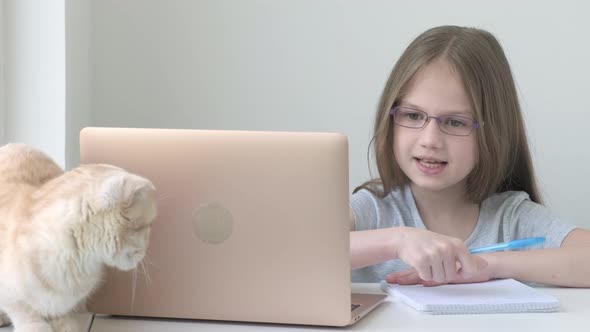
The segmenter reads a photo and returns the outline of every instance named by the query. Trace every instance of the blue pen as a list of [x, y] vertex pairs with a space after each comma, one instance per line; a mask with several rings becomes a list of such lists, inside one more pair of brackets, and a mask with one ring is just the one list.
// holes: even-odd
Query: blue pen
[[508, 249], [509, 250], [514, 249], [518, 249], [527, 247], [542, 243], [545, 241], [545, 237], [534, 237], [532, 238], [528, 238], [516, 240], [511, 241], [477, 248], [470, 249], [470, 254], [489, 252], [499, 251]]

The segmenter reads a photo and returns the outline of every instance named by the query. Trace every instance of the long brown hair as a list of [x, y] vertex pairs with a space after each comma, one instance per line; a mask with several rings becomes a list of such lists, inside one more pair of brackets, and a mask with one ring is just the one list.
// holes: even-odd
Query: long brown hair
[[394, 189], [410, 181], [399, 167], [392, 152], [394, 125], [389, 113], [392, 106], [398, 103], [406, 94], [409, 83], [416, 73], [424, 66], [439, 58], [448, 61], [462, 79], [467, 93], [470, 97], [476, 120], [484, 125], [476, 131], [479, 154], [479, 159], [475, 167], [467, 177], [466, 195], [471, 200], [478, 203], [495, 193], [512, 190], [527, 192], [533, 202], [542, 203], [537, 187], [520, 107], [514, 81], [508, 61], [497, 39], [490, 33], [481, 29], [453, 26], [441, 26], [427, 30], [416, 38], [403, 53], [392, 70], [381, 97], [374, 127], [374, 133], [369, 149], [373, 146], [379, 177], [366, 182], [354, 190], [354, 192], [364, 188], [381, 197], [386, 196]]

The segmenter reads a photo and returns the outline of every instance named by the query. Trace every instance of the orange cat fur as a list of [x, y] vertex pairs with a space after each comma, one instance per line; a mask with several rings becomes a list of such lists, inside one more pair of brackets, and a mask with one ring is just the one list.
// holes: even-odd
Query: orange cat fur
[[151, 223], [156, 215], [154, 188], [149, 180], [110, 165], [83, 165], [66, 173], [47, 156], [39, 151], [21, 144], [8, 144], [0, 148], [0, 327], [12, 321], [15, 332], [75, 332], [79, 330], [71, 314], [100, 284], [103, 267], [110, 266], [124, 270], [134, 269], [144, 257], [147, 248]]

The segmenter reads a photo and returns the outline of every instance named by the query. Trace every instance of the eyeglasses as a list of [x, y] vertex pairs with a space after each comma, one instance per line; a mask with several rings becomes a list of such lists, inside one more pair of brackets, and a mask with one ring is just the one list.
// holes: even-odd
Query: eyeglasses
[[431, 118], [435, 119], [441, 131], [447, 134], [458, 136], [468, 136], [474, 128], [479, 128], [480, 126], [478, 122], [468, 117], [453, 115], [443, 116], [430, 116], [425, 112], [406, 106], [396, 106], [390, 110], [389, 114], [392, 116], [394, 123], [407, 128], [419, 129], [424, 127], [428, 123]]

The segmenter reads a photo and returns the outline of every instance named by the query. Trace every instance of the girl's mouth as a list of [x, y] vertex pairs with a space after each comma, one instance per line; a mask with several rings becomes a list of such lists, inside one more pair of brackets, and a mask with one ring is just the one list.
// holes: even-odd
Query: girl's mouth
[[448, 164], [448, 162], [434, 159], [428, 159], [414, 158], [414, 159], [419, 170], [424, 173], [429, 174], [438, 174], [444, 170]]

